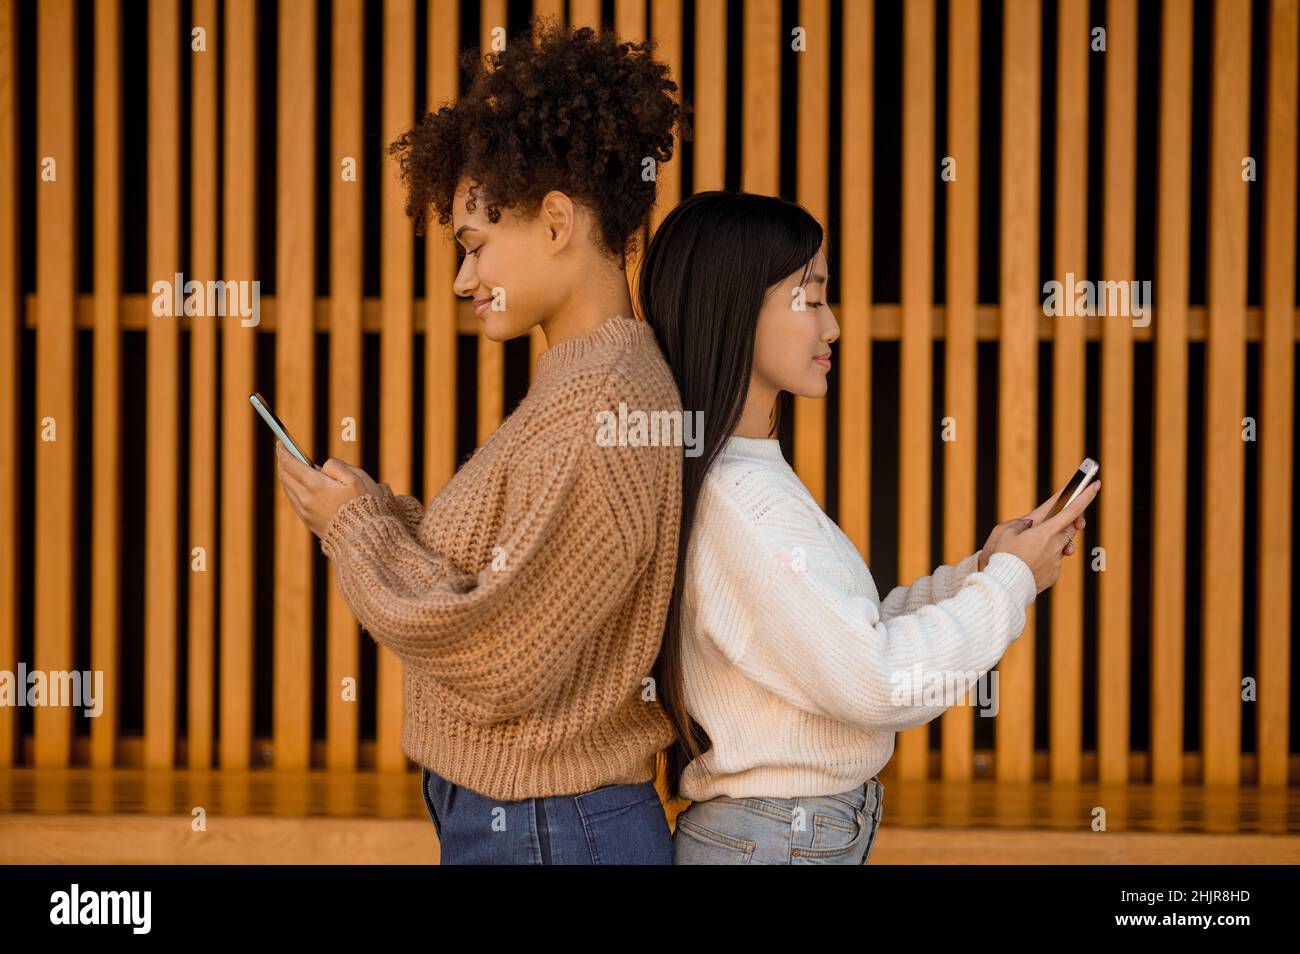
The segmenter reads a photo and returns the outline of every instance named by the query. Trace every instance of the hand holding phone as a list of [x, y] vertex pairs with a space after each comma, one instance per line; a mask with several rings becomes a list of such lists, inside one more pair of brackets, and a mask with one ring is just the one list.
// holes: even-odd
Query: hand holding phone
[[1044, 503], [1027, 517], [998, 527], [1003, 532], [992, 538], [986, 549], [988, 558], [995, 552], [1008, 552], [1020, 558], [1033, 572], [1037, 593], [1053, 585], [1059, 576], [1062, 560], [1071, 544], [1073, 535], [1082, 518], [1083, 510], [1092, 503], [1100, 490], [1099, 467], [1092, 459], [1085, 459], [1079, 469], [1050, 505]]

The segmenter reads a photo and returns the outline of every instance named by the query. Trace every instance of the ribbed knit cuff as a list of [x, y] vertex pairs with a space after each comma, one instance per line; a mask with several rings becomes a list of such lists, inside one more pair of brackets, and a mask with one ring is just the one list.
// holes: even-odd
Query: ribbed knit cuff
[[328, 558], [333, 558], [338, 548], [360, 524], [378, 516], [394, 516], [395, 512], [391, 491], [387, 492], [388, 501], [384, 500], [384, 488], [381, 488], [381, 496], [377, 497], [369, 493], [361, 493], [344, 502], [335, 512], [321, 539], [321, 549]]
[[1014, 554], [1003, 551], [999, 551], [992, 554], [983, 572], [1005, 585], [1011, 593], [1020, 599], [1022, 606], [1026, 607], [1036, 601], [1037, 592], [1036, 582], [1031, 568], [1020, 558]]

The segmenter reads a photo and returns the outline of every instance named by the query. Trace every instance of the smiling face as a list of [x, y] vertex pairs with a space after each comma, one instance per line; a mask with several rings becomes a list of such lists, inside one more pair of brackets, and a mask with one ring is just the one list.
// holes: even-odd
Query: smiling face
[[757, 325], [751, 387], [767, 391], [788, 391], [799, 396], [819, 398], [826, 394], [832, 342], [838, 338], [839, 326], [826, 299], [828, 270], [824, 253], [819, 250], [809, 269], [807, 282], [803, 285], [805, 269], [800, 268], [770, 289], [760, 312]]
[[501, 342], [524, 334], [547, 317], [554, 314], [572, 292], [571, 282], [578, 254], [573, 238], [586, 235], [586, 217], [582, 208], [561, 192], [549, 192], [535, 215], [520, 214], [516, 209], [502, 208], [499, 220], [493, 224], [487, 216], [485, 195], [479, 189], [473, 211], [468, 210], [469, 181], [462, 180], [454, 197], [452, 225], [457, 242], [465, 254], [454, 283], [454, 292], [475, 302], [475, 313], [489, 339]]

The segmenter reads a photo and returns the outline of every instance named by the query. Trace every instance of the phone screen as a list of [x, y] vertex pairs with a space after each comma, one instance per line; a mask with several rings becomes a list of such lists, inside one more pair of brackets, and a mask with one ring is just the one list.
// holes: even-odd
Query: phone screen
[[1048, 515], [1047, 520], [1055, 516], [1068, 506], [1097, 474], [1099, 470], [1098, 465], [1091, 458], [1086, 458], [1064, 488]]
[[292, 439], [282, 423], [259, 392], [254, 392], [250, 397], [250, 401], [263, 419], [287, 449], [305, 464], [315, 469], [316, 465], [312, 461], [299, 447]]

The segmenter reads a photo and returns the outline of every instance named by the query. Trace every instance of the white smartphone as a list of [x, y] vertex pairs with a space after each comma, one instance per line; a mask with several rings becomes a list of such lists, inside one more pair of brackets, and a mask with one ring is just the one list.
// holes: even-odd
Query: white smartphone
[[1085, 458], [1077, 470], [1061, 493], [1046, 519], [1050, 519], [1072, 503], [1078, 496], [1099, 474], [1099, 464], [1090, 458]]
[[282, 423], [259, 392], [254, 392], [249, 398], [251, 403], [276, 436], [292, 454], [305, 464], [315, 469], [316, 465], [312, 461], [299, 447], [290, 436]]

